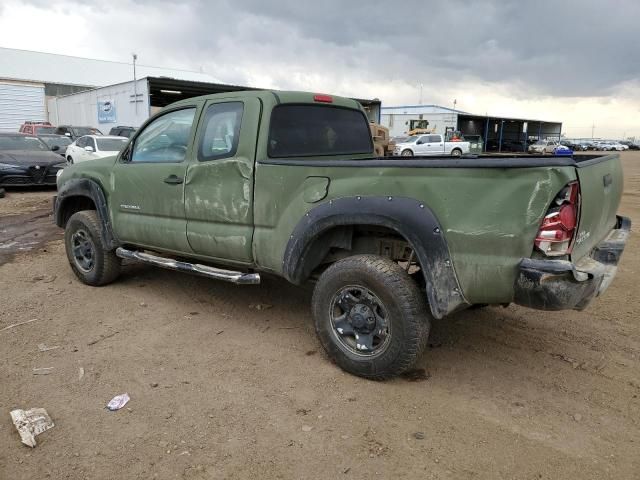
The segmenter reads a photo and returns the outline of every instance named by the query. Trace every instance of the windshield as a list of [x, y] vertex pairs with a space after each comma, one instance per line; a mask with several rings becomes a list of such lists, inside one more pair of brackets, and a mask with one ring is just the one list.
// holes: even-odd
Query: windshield
[[71, 129], [74, 135], [74, 136], [78, 137], [88, 135], [102, 135], [102, 132], [95, 128], [85, 127], [73, 127]]
[[539, 140], [540, 141], [536, 141], [534, 145], [546, 145], [547, 142]]
[[71, 141], [68, 137], [64, 136], [57, 136], [53, 137], [40, 137], [40, 140], [44, 141], [49, 147], [56, 146], [64, 147], [68, 146], [71, 142]]
[[128, 139], [124, 138], [120, 139], [109, 138], [104, 139], [96, 139], [98, 151], [109, 151], [118, 152], [124, 147], [128, 140]]
[[9, 135], [7, 136], [0, 136], [0, 150], [18, 150], [41, 151], [49, 151], [47, 145], [35, 137], [15, 135]]
[[421, 137], [417, 135], [415, 135], [413, 136], [407, 137], [406, 139], [401, 142], [403, 143], [414, 143]]
[[55, 127], [36, 127], [36, 131], [39, 135], [40, 134], [54, 133], [55, 129]]

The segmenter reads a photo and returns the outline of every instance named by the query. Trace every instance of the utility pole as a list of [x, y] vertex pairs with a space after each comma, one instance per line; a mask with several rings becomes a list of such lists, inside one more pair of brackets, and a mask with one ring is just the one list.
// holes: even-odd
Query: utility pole
[[456, 125], [456, 111], [455, 113], [457, 103], [457, 99], [454, 99], [453, 104], [453, 108], [452, 117], [451, 121], [453, 130], [455, 131], [457, 126]]
[[592, 122], [592, 137], [591, 137], [593, 141], [594, 136], [595, 124], [596, 123]]
[[422, 105], [423, 101], [423, 83], [419, 83], [420, 91], [419, 101], [419, 105]]
[[137, 93], [137, 87], [136, 70], [136, 66], [137, 54], [136, 53], [132, 53], [133, 63], [133, 68], [134, 90], [134, 95], [135, 113], [137, 117], [138, 110], [137, 103], [138, 103], [137, 98], [138, 94]]

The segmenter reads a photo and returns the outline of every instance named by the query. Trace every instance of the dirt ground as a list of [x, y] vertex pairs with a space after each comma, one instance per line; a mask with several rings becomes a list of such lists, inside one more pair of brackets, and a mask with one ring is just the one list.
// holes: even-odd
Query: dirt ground
[[[564, 479], [640, 479], [640, 290], [636, 273], [640, 272], [640, 236], [632, 235], [612, 288], [584, 312], [539, 312], [514, 306], [463, 312], [434, 325], [431, 344], [418, 366], [427, 374], [377, 384], [345, 374], [327, 360], [314, 336], [310, 318], [310, 289], [293, 288], [281, 279], [266, 278], [262, 285], [242, 287], [142, 266], [129, 266], [116, 284], [98, 289], [79, 284], [68, 267], [59, 230], [48, 228], [52, 191], [9, 192], [0, 202], [0, 324], [0, 329], [19, 322], [35, 321], [0, 332], [0, 479], [139, 479], [162, 478], [211, 479], [277, 478]], [[38, 437], [35, 450], [22, 445], [8, 414], [13, 408], [46, 407], [56, 426]], [[640, 225], [640, 152], [624, 152], [625, 192], [620, 212]], [[126, 392], [132, 397], [128, 405], [116, 413], [104, 408], [114, 395]], [[34, 375], [33, 369], [52, 367], [48, 375]], [[39, 344], [58, 348], [40, 352]]]

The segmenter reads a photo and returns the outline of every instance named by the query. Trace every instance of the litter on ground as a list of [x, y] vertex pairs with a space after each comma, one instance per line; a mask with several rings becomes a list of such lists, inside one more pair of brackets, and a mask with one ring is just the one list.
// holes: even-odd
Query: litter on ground
[[107, 404], [107, 408], [112, 411], [115, 411], [120, 409], [126, 405], [130, 399], [129, 394], [125, 393], [116, 396]]
[[32, 448], [36, 446], [35, 436], [36, 436], [55, 426], [53, 422], [44, 408], [35, 408], [28, 410], [17, 409], [10, 412], [12, 420], [17, 429], [24, 444]]

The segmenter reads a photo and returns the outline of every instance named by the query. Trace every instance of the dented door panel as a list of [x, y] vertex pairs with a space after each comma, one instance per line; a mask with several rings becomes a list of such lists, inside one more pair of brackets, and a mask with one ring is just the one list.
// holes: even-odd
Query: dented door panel
[[[205, 104], [204, 112], [212, 105], [235, 103], [242, 103], [243, 107], [238, 142], [235, 152], [229, 158], [216, 158], [209, 160], [195, 159], [188, 168], [185, 185], [185, 212], [187, 220], [187, 236], [189, 244], [195, 253], [202, 256], [237, 262], [252, 263], [254, 158], [261, 107], [260, 100], [256, 98], [240, 99], [236, 98], [222, 99]], [[206, 128], [206, 113], [203, 113], [198, 131], [196, 151], [202, 141]], [[227, 142], [232, 136], [227, 131], [224, 136]]]

